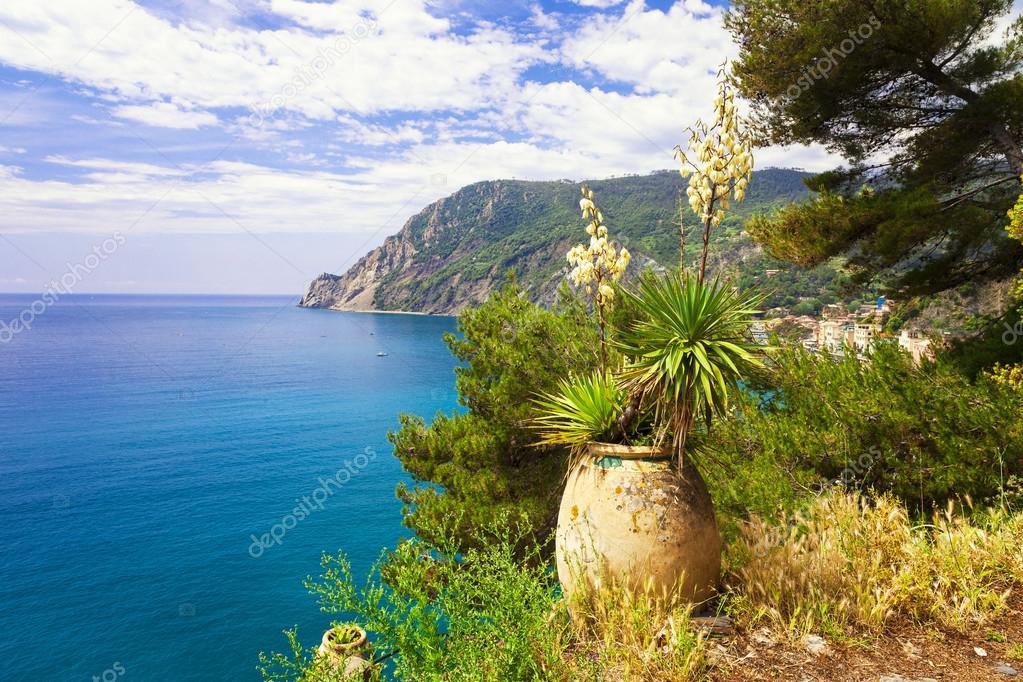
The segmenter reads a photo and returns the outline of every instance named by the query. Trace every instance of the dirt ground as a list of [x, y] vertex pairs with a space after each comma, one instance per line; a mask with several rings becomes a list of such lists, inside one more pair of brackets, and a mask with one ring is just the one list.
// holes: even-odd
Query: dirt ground
[[[762, 681], [825, 682], [914, 682], [924, 680], [976, 682], [1005, 682], [1015, 679], [1023, 681], [1023, 660], [1013, 660], [1008, 653], [1012, 645], [1023, 646], [1023, 599], [1015, 595], [1010, 601], [1010, 608], [998, 618], [967, 634], [910, 623], [895, 624], [881, 639], [845, 644], [828, 641], [825, 651], [813, 655], [802, 642], [774, 642], [766, 631], [738, 632], [732, 636], [714, 638], [711, 644], [717, 663], [711, 678], [717, 682]], [[1019, 672], [1016, 676], [995, 670], [1001, 663]], [[974, 647], [985, 650], [987, 656], [979, 656]]]

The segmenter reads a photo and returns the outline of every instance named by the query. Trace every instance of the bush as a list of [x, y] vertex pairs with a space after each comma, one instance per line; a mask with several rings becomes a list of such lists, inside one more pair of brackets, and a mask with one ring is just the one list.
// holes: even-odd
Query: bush
[[[459, 554], [455, 540], [442, 529], [431, 529], [436, 542], [408, 541], [383, 557], [363, 585], [357, 585], [345, 554], [322, 557], [323, 576], [305, 583], [311, 592], [319, 596], [322, 611], [352, 617], [372, 634], [373, 645], [378, 654], [392, 653], [393, 676], [407, 680], [532, 680], [542, 677], [544, 662], [561, 659], [557, 643], [568, 626], [563, 614], [554, 610], [554, 577], [537, 559], [538, 547], [531, 545], [523, 558], [521, 538], [513, 538], [506, 522], [477, 540], [485, 547]], [[264, 679], [320, 680], [312, 652], [303, 656], [262, 656]], [[297, 658], [299, 665], [288, 665]]]
[[[323, 576], [305, 584], [318, 597], [323, 611], [352, 618], [369, 632], [378, 661], [388, 655], [388, 670], [377, 670], [389, 679], [431, 681], [528, 682], [539, 680], [671, 680], [682, 682], [698, 680], [705, 668], [703, 638], [691, 631], [688, 607], [666, 605], [646, 594], [637, 595], [610, 586], [576, 595], [573, 603], [579, 628], [572, 627], [565, 601], [560, 598], [554, 574], [540, 561], [542, 549], [509, 529], [523, 526], [519, 520], [505, 518], [488, 527], [472, 544], [479, 546], [462, 553], [456, 548], [465, 541], [449, 534], [451, 527], [429, 529], [436, 541], [410, 540], [382, 558], [366, 581], [357, 585], [345, 554], [322, 557]], [[265, 681], [334, 682], [344, 678], [311, 648], [303, 649], [294, 630], [287, 632], [291, 652], [260, 656], [260, 671]]]
[[837, 362], [796, 348], [784, 350], [776, 358], [773, 399], [762, 410], [750, 399], [737, 417], [720, 423], [707, 444], [716, 467], [704, 467], [715, 497], [731, 514], [766, 513], [797, 507], [800, 496], [834, 485], [876, 494], [891, 494], [912, 510], [924, 513], [944, 507], [947, 501], [970, 497], [978, 503], [997, 499], [1007, 478], [1023, 474], [1023, 402], [1012, 388], [984, 378], [972, 383], [953, 367], [942, 362], [915, 366], [909, 357], [891, 344], [881, 343], [866, 363], [850, 357]]
[[402, 415], [400, 430], [388, 435], [405, 469], [423, 484], [410, 489], [400, 485], [399, 496], [407, 503], [405, 523], [422, 535], [454, 518], [462, 524], [454, 533], [467, 546], [472, 546], [475, 530], [489, 526], [495, 518], [511, 511], [523, 528], [544, 539], [553, 527], [568, 455], [563, 449], [531, 447], [537, 436], [526, 426], [533, 409], [531, 402], [539, 393], [554, 391], [559, 380], [572, 374], [590, 373], [596, 365], [596, 330], [581, 303], [563, 291], [560, 305], [548, 310], [529, 301], [525, 293], [512, 282], [481, 305], [461, 313], [457, 333], [445, 337], [454, 356], [464, 364], [456, 369], [459, 401], [469, 411], [450, 415], [437, 415], [429, 426], [422, 417]]

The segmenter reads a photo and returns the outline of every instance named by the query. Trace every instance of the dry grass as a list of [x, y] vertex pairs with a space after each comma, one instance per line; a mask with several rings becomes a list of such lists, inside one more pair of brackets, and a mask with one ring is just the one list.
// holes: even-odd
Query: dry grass
[[[901, 504], [886, 498], [871, 502], [852, 494], [837, 494], [818, 498], [804, 513], [786, 520], [783, 533], [757, 518], [747, 524], [730, 551], [743, 560], [730, 572], [724, 602], [742, 633], [767, 625], [790, 644], [808, 633], [821, 634], [841, 643], [866, 642], [914, 622], [936, 631], [975, 631], [1005, 612], [1009, 591], [1023, 581], [1023, 515], [995, 511], [956, 515], [951, 508], [924, 525], [915, 525]], [[551, 680], [694, 682], [730, 674], [711, 665], [708, 642], [691, 621], [692, 607], [652, 593], [619, 588], [605, 579], [602, 587], [589, 587], [558, 604], [552, 618], [563, 626], [545, 659]]]
[[617, 680], [632, 682], [670, 680], [674, 682], [687, 682], [706, 679], [708, 668], [704, 635], [696, 632], [690, 621], [692, 606], [667, 600], [649, 590], [638, 593], [605, 580], [601, 587], [586, 586], [564, 603], [571, 611], [573, 640], [566, 650], [568, 679]]
[[905, 617], [921, 622], [931, 622], [962, 631], [995, 615], [1003, 609], [1010, 589], [1023, 580], [1023, 515], [996, 511], [973, 514], [971, 519], [948, 510], [926, 525], [914, 526], [903, 507], [887, 497], [871, 503], [853, 494], [834, 494], [818, 498], [807, 511], [787, 520], [781, 533], [757, 518], [745, 525], [736, 548], [743, 562], [731, 575], [732, 611], [740, 622], [749, 625], [766, 622], [796, 637], [813, 631], [837, 637], [881, 633], [892, 618]]

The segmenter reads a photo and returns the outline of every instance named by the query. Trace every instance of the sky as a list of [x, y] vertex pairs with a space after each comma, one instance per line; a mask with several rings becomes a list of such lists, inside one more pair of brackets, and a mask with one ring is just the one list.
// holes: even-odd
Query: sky
[[[737, 51], [722, 26], [722, 6], [699, 1], [567, 0], [484, 2], [473, 0], [362, 0], [335, 2], [296, 0], [46, 0], [5, 0], [0, 7], [0, 291], [36, 293], [73, 270], [74, 293], [300, 293], [319, 272], [341, 272], [425, 206], [471, 182], [500, 178], [585, 180], [673, 167], [672, 150], [686, 126], [709, 113], [717, 67]], [[826, 170], [839, 162], [821, 148], [761, 149], [756, 165]]]

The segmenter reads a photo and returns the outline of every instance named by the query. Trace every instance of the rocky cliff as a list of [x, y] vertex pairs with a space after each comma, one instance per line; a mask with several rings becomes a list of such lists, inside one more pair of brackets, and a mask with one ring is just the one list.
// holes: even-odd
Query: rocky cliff
[[[503, 180], [472, 184], [432, 204], [409, 219], [399, 233], [391, 236], [342, 275], [325, 273], [313, 281], [299, 305], [340, 310], [401, 310], [428, 313], [454, 313], [485, 298], [513, 269], [521, 285], [535, 300], [550, 301], [568, 270], [564, 255], [568, 248], [586, 237], [577, 209], [580, 185], [568, 181], [538, 182]], [[677, 203], [683, 181], [676, 172], [664, 172], [589, 182], [604, 212], [613, 237], [627, 244], [638, 265], [678, 262]], [[770, 168], [755, 173], [746, 202], [717, 230], [712, 251], [716, 267], [749, 271], [770, 266], [740, 228], [750, 214], [771, 209], [806, 196], [802, 172]]]

